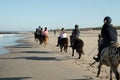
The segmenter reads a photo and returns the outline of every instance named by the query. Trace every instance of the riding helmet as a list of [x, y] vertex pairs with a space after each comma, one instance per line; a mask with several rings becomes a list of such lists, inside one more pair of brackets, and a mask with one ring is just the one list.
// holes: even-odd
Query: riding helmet
[[111, 23], [112, 21], [111, 17], [107, 16], [104, 18], [104, 21], [107, 20], [107, 23]]

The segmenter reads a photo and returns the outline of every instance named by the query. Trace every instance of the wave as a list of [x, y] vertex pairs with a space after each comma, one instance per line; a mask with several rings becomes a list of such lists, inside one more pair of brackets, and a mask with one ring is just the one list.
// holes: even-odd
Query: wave
[[0, 33], [0, 37], [3, 37], [5, 35], [1, 34]]
[[2, 48], [3, 51], [0, 51], [0, 53], [2, 53], [6, 50], [5, 49], [3, 50], [4, 47], [6, 46], [10, 46], [19, 44], [21, 44], [16, 42], [16, 41], [23, 38], [21, 35], [17, 34], [0, 34], [0, 48]]

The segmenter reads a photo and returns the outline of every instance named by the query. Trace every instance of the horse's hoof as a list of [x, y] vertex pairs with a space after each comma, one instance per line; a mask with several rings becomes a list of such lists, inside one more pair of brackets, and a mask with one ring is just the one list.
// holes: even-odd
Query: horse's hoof
[[85, 53], [81, 53], [84, 55], [85, 55]]
[[101, 73], [100, 75], [96, 75], [96, 77], [100, 77]]

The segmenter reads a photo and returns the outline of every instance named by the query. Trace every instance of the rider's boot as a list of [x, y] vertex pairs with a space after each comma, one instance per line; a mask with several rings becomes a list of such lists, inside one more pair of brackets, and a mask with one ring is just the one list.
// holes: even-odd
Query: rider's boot
[[94, 56], [93, 59], [97, 62], [99, 62], [100, 58], [100, 51], [97, 56], [98, 57]]
[[100, 58], [98, 57], [93, 57], [93, 59], [97, 62], [99, 62]]

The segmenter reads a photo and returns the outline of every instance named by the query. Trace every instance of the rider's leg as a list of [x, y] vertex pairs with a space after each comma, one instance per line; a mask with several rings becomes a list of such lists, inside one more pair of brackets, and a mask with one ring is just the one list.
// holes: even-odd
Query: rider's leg
[[98, 49], [98, 52], [97, 57], [93, 57], [94, 60], [98, 62], [99, 62], [101, 55], [100, 57], [101, 53], [102, 49], [103, 51], [104, 46], [105, 45], [101, 44]]
[[70, 47], [72, 47], [72, 40], [73, 36], [71, 34], [70, 39]]
[[100, 59], [102, 50], [106, 47], [109, 46], [109, 43], [105, 42], [99, 46], [98, 51], [97, 58], [95, 57], [92, 58], [98, 62]]

